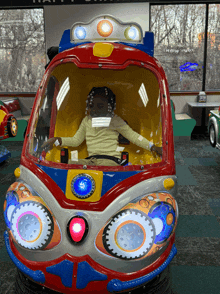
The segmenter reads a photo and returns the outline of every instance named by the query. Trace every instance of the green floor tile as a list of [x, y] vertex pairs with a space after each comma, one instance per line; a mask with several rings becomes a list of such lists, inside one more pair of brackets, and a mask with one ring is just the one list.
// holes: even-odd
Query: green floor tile
[[217, 199], [209, 198], [208, 201], [209, 206], [212, 207], [216, 207], [220, 208], [220, 199]]
[[0, 250], [0, 262], [6, 262], [11, 261], [11, 260], [6, 249], [6, 248], [5, 244]]
[[5, 197], [0, 197], [0, 213], [3, 213], [3, 206], [5, 199]]
[[22, 156], [21, 155], [21, 151], [11, 151], [11, 158], [14, 158]]
[[212, 210], [214, 215], [216, 216], [220, 216], [220, 208], [215, 207], [217, 208], [211, 207]]
[[178, 185], [197, 185], [197, 183], [190, 171], [188, 167], [186, 166], [176, 165], [176, 173], [178, 180], [177, 178], [178, 182]]
[[0, 171], [1, 174], [5, 174], [14, 173], [14, 170], [20, 165], [17, 163], [13, 163], [15, 164], [10, 164], [10, 166], [5, 167], [5, 169]]
[[184, 158], [184, 163], [189, 166], [194, 165], [200, 165], [199, 160], [196, 158]]
[[208, 203], [212, 210], [214, 215], [216, 216], [220, 216], [220, 199], [210, 199], [212, 198], [208, 199]]
[[213, 158], [198, 158], [199, 164], [203, 166], [218, 166], [218, 165]]
[[8, 184], [6, 185], [0, 184], [0, 196], [1, 198], [2, 194], [6, 193], [7, 189], [8, 191], [9, 185]]
[[213, 158], [184, 158], [184, 163], [189, 166], [195, 165], [206, 166], [218, 166], [218, 165]]
[[180, 152], [179, 151], [175, 151], [175, 157], [178, 159], [182, 159], [183, 158]]
[[213, 148], [210, 144], [210, 146], [204, 146], [201, 148], [205, 151], [216, 153], [220, 153], [220, 150], [216, 149], [218, 148]]
[[220, 238], [220, 225], [216, 219], [216, 217], [211, 215], [180, 215], [178, 221], [176, 232], [176, 237], [211, 237]]
[[205, 267], [199, 266], [171, 266], [172, 284], [172, 288], [179, 294], [220, 294], [220, 267], [215, 267], [209, 266]]

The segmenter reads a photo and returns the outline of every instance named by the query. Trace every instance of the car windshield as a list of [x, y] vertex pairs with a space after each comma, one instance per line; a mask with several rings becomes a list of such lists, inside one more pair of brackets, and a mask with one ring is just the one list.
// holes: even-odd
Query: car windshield
[[[53, 163], [65, 163], [73, 165], [81, 164], [102, 166], [143, 165], [156, 163], [162, 160], [159, 154], [150, 150], [153, 144], [162, 147], [162, 130], [160, 96], [159, 84], [154, 73], [148, 69], [134, 65], [129, 65], [124, 70], [106, 69], [90, 69], [78, 68], [74, 63], [68, 62], [59, 65], [51, 72], [44, 91], [37, 103], [33, 118], [27, 146], [29, 154], [49, 165]], [[52, 138], [61, 138], [53, 142], [51, 147], [44, 142], [50, 142]]]

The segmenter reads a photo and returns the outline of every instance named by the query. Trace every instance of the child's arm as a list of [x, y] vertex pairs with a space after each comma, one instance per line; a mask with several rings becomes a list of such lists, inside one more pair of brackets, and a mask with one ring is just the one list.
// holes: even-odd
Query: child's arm
[[81, 123], [79, 128], [73, 137], [55, 137], [51, 138], [45, 142], [44, 143], [42, 146], [42, 148], [47, 147], [49, 151], [50, 150], [52, 149], [54, 144], [57, 146], [65, 146], [76, 147], [80, 145], [85, 139], [86, 131], [86, 123], [85, 118], [84, 118]]
[[86, 134], [86, 116], [82, 121], [79, 127], [79, 128], [73, 137], [61, 137], [61, 146], [77, 147], [85, 140]]
[[118, 126], [117, 131], [134, 144], [150, 151], [154, 151], [156, 152], [160, 155], [162, 155], [162, 147], [158, 147], [136, 132], [131, 129], [127, 124], [123, 124], [122, 126]]

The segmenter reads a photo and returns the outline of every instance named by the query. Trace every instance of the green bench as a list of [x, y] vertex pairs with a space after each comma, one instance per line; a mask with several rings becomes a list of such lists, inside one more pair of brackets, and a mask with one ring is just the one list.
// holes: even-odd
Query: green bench
[[196, 120], [192, 118], [187, 114], [185, 113], [179, 114], [175, 114], [175, 106], [172, 100], [171, 99], [172, 118], [173, 123], [173, 127], [174, 139], [185, 139], [185, 138], [190, 140], [192, 132], [196, 124]]

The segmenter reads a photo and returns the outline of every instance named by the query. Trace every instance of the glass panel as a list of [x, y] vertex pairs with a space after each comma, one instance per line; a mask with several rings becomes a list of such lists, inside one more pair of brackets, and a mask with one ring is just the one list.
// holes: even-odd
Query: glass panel
[[203, 70], [204, 48], [205, 15], [206, 4], [188, 4], [186, 5], [156, 5], [151, 6], [151, 31], [153, 31], [155, 36], [155, 56], [162, 64], [168, 79], [170, 91], [191, 91], [202, 90], [202, 76]]
[[[116, 166], [120, 165], [111, 158], [93, 158], [88, 161], [87, 157], [98, 155], [110, 156], [121, 160], [122, 152], [126, 152], [122, 160], [128, 159], [127, 165], [144, 165], [161, 161], [161, 156], [149, 150], [149, 141], [158, 146], [162, 146], [161, 117], [159, 86], [157, 79], [153, 73], [149, 70], [135, 66], [128, 66], [125, 70], [79, 69], [74, 63], [68, 63], [57, 66], [52, 72], [44, 94], [39, 103], [39, 112], [36, 108], [36, 119], [32, 124], [33, 131], [30, 135], [29, 152], [49, 164], [50, 161], [60, 163], [65, 155], [63, 148], [67, 147], [68, 163], [75, 164]], [[46, 142], [50, 138], [51, 146]], [[60, 141], [63, 146], [57, 146]], [[45, 141], [47, 146], [42, 146]], [[58, 140], [52, 139], [58, 137]]]
[[0, 74], [0, 92], [36, 92], [44, 72], [44, 67], [46, 63], [45, 47], [44, 28], [43, 9], [25, 9], [19, 10], [0, 10]]
[[220, 25], [219, 27], [220, 19], [220, 4], [210, 4], [209, 7], [209, 18], [208, 35], [207, 50], [206, 81], [206, 85], [205, 89], [208, 90], [213, 90], [220, 89], [219, 76], [220, 78]]

